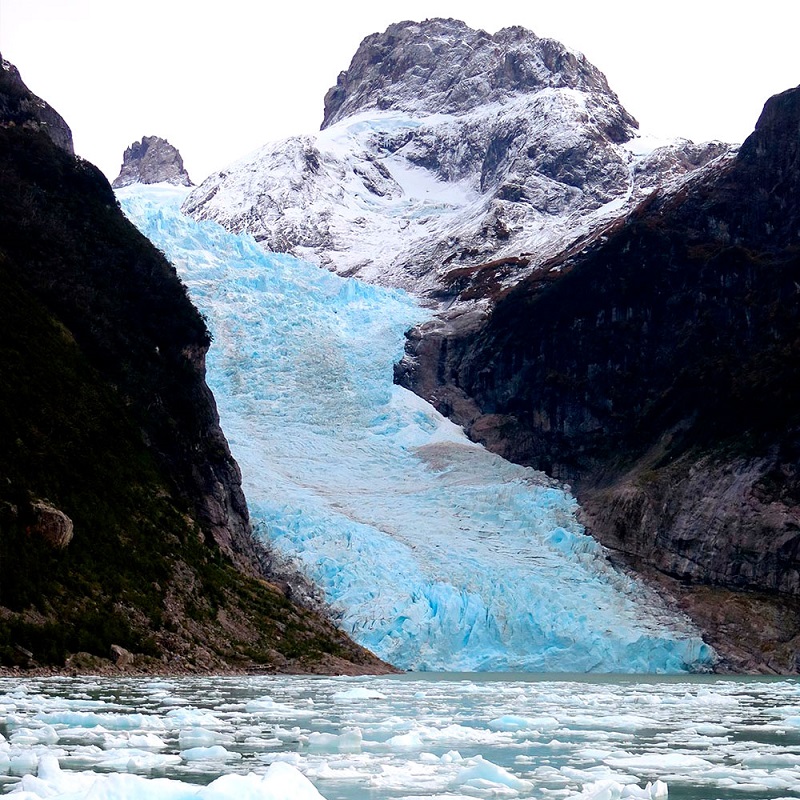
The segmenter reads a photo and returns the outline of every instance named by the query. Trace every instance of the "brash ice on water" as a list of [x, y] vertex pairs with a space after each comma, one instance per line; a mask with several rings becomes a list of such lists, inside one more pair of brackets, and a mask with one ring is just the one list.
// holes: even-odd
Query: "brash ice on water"
[[714, 654], [685, 620], [668, 612], [655, 594], [611, 566], [602, 547], [582, 531], [572, 496], [541, 473], [508, 462], [471, 443], [460, 430], [418, 397], [392, 383], [393, 365], [403, 354], [404, 332], [427, 317], [410, 295], [343, 278], [292, 257], [264, 252], [251, 237], [229, 233], [215, 223], [195, 221], [179, 213], [184, 189], [134, 186], [117, 193], [125, 212], [176, 266], [195, 303], [206, 316], [214, 339], [208, 358], [208, 381], [217, 399], [222, 425], [243, 472], [243, 485], [257, 533], [322, 589], [341, 626], [363, 645], [400, 668], [419, 670], [670, 672], [708, 668]]

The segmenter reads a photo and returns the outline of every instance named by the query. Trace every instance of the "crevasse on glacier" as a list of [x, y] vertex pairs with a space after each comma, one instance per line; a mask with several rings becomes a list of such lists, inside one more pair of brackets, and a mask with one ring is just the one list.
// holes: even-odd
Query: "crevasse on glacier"
[[234, 235], [212, 222], [195, 222], [178, 211], [184, 192], [177, 188], [134, 186], [117, 193], [125, 212], [176, 266], [195, 303], [206, 316], [215, 340], [208, 357], [208, 381], [217, 399], [222, 425], [243, 472], [243, 484], [256, 530], [322, 588], [340, 623], [357, 641], [399, 667], [418, 670], [666, 672], [707, 667], [714, 655], [687, 623], [668, 614], [644, 586], [610, 567], [600, 546], [576, 523], [574, 499], [535, 471], [505, 461], [474, 444], [423, 400], [392, 384], [392, 367], [402, 354], [404, 331], [427, 316], [408, 295], [339, 277], [291, 257], [263, 252], [251, 237]]

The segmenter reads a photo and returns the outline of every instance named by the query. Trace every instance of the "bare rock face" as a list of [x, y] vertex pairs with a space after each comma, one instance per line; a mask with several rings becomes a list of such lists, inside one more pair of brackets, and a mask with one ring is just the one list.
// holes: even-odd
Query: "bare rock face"
[[193, 186], [178, 150], [166, 140], [156, 136], [146, 136], [130, 145], [125, 151], [119, 176], [112, 182], [112, 187], [116, 189], [136, 183], [151, 184], [164, 182], [184, 186]]
[[0, 127], [17, 126], [33, 130], [42, 130], [59, 147], [74, 156], [74, 150], [71, 130], [62, 117], [46, 102], [32, 93], [22, 80], [16, 67], [0, 56]]
[[173, 266], [124, 216], [104, 175], [57, 140], [58, 126], [46, 122], [47, 107], [25, 89], [16, 71], [4, 63], [0, 75], [0, 397], [0, 619], [13, 638], [0, 636], [0, 666], [64, 666], [71, 671], [104, 672], [121, 668], [132, 652], [138, 655], [125, 669], [256, 669], [292, 671], [390, 670], [320, 615], [298, 606], [268, 580], [267, 555], [252, 536], [239, 471], [222, 432], [213, 397], [205, 379], [205, 356], [211, 338], [200, 314], [191, 304]]
[[31, 531], [41, 538], [54, 549], [62, 550], [68, 546], [73, 537], [73, 522], [64, 512], [45, 502], [40, 501], [33, 504], [34, 523], [31, 527]]
[[[545, 39], [520, 26], [506, 28], [493, 35], [481, 30], [473, 30], [461, 21], [452, 19], [430, 19], [419, 23], [404, 21], [389, 26], [385, 32], [372, 34], [361, 43], [347, 71], [340, 73], [336, 85], [326, 93], [323, 128], [367, 109], [396, 110], [417, 113], [461, 114], [480, 106], [504, 102], [517, 93], [532, 93], [546, 88], [559, 89], [565, 88], [607, 95], [611, 102], [618, 103], [603, 74], [580, 54], [551, 39]], [[612, 137], [621, 142], [630, 137], [629, 126], [636, 127], [636, 121], [620, 107], [618, 126]]]

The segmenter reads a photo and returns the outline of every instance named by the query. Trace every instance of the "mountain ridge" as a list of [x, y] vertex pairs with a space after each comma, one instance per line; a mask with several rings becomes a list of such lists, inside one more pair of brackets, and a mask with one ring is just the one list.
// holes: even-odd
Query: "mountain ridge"
[[[604, 75], [578, 52], [570, 50], [556, 40], [541, 38], [521, 26], [505, 27], [493, 35], [481, 30], [474, 30], [458, 19], [431, 18], [419, 23], [404, 21], [390, 25], [384, 32], [371, 34], [362, 41], [347, 70], [342, 72], [325, 96], [322, 129], [349, 116], [371, 109], [450, 114], [467, 112], [478, 106], [502, 102], [517, 93], [546, 88], [570, 88], [606, 94], [617, 105], [619, 99], [610, 89]], [[629, 128], [639, 128], [636, 120], [625, 111], [616, 123], [611, 138], [624, 141], [631, 137]]]
[[144, 136], [141, 140], [133, 143], [125, 150], [119, 174], [112, 183], [112, 188], [117, 189], [137, 183], [150, 184], [165, 182], [175, 185], [194, 186], [185, 168], [179, 151], [166, 140], [158, 136]]

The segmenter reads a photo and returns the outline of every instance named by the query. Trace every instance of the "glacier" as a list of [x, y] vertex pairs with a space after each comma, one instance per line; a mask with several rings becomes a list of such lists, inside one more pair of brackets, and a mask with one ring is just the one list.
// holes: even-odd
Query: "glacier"
[[209, 384], [217, 400], [222, 426], [243, 473], [243, 484], [255, 530], [273, 551], [320, 587], [337, 623], [360, 643], [400, 669], [438, 671], [676, 672], [709, 669], [715, 655], [688, 621], [670, 611], [644, 584], [612, 567], [603, 548], [584, 532], [576, 517], [577, 503], [565, 488], [532, 469], [509, 463], [468, 440], [463, 432], [417, 396], [392, 384], [393, 366], [403, 355], [405, 331], [431, 316], [407, 293], [344, 278], [288, 255], [267, 253], [249, 236], [230, 233], [213, 221], [195, 221], [179, 211], [186, 191], [176, 186], [134, 186], [116, 192], [125, 213], [171, 259], [214, 336], [207, 363]]

